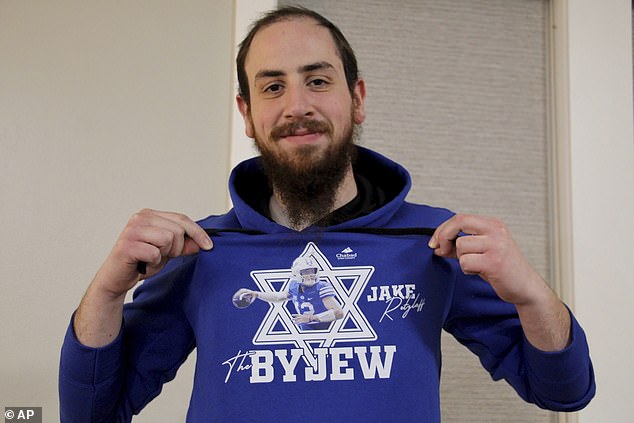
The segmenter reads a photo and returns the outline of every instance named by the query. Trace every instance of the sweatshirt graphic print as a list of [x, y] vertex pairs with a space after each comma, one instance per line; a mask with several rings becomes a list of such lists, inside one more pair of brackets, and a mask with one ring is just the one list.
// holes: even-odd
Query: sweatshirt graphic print
[[[309, 258], [316, 267], [320, 280], [312, 286], [305, 286], [301, 279], [295, 278], [291, 269], [277, 269], [252, 271], [251, 276], [260, 292], [277, 294], [288, 292], [288, 302], [277, 301], [270, 304], [252, 340], [254, 346], [276, 346], [274, 350], [250, 350], [239, 354], [224, 362], [227, 367], [227, 383], [234, 372], [250, 370], [249, 383], [265, 383], [275, 380], [275, 361], [279, 362], [283, 380], [296, 380], [298, 367], [303, 370], [299, 376], [309, 381], [336, 380], [355, 380], [355, 366], [348, 361], [356, 361], [364, 379], [389, 378], [396, 346], [367, 345], [368, 341], [377, 341], [376, 332], [359, 305], [360, 297], [365, 294], [364, 303], [381, 301], [383, 310], [377, 324], [386, 319], [392, 322], [398, 313], [403, 320], [411, 311], [422, 312], [425, 302], [420, 293], [415, 293], [416, 285], [406, 283], [376, 286], [366, 289], [375, 269], [371, 266], [334, 266], [313, 242], [309, 242], [298, 257]], [[333, 315], [333, 321], [297, 322], [298, 318], [304, 316], [308, 319], [327, 311], [323, 298], [332, 298], [340, 316]], [[287, 345], [289, 349], [279, 349], [279, 345]], [[236, 367], [238, 360], [241, 364]]]
[[[308, 415], [322, 415], [338, 421], [356, 416], [372, 422], [377, 417], [378, 399], [391, 390], [400, 392], [389, 400], [393, 407], [416, 410], [416, 416], [404, 421], [420, 421], [423, 408], [425, 417], [437, 415], [440, 356], [440, 334], [445, 316], [449, 313], [455, 276], [453, 268], [434, 256], [426, 245], [428, 237], [402, 236], [388, 240], [378, 235], [335, 233], [314, 233], [252, 236], [236, 235], [220, 236], [215, 239], [215, 252], [223, 251], [221, 259], [213, 251], [199, 254], [190, 292], [196, 294], [185, 298], [186, 309], [197, 340], [197, 359], [204, 378], [195, 380], [208, 388], [195, 390], [193, 399], [198, 404], [215, 403], [215, 410], [206, 410], [222, 421], [221, 415], [232, 416], [238, 421], [255, 421], [257, 415], [231, 405], [233, 392], [256, 396], [255, 402], [263, 405], [283, 399], [290, 404], [299, 403]], [[295, 276], [291, 264], [299, 258], [307, 258], [316, 265], [318, 280], [311, 286], [302, 285], [302, 279]], [[249, 254], [248, 265], [244, 262], [244, 238], [248, 238], [251, 251], [268, 251], [275, 244], [275, 255]], [[198, 278], [198, 275], [219, 275], [219, 267], [241, 269], [239, 273], [228, 278]], [[257, 298], [236, 304], [237, 293], [245, 289], [257, 293]], [[327, 299], [335, 311], [322, 322], [309, 322], [328, 311]], [[275, 416], [285, 420], [293, 415], [292, 410], [275, 411]], [[421, 397], [421, 388], [428, 392]], [[347, 394], [353, 388], [354, 397]]]

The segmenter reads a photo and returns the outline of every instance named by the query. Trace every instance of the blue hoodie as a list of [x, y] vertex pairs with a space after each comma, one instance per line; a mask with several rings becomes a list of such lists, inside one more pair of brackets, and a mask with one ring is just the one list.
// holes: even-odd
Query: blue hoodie
[[[523, 399], [550, 410], [571, 411], [584, 407], [595, 394], [594, 376], [584, 333], [573, 316], [571, 344], [561, 352], [548, 353], [537, 350], [526, 341], [514, 306], [500, 300], [484, 280], [463, 274], [455, 260], [437, 257], [427, 246], [429, 236], [414, 230], [390, 232], [391, 228], [436, 227], [453, 214], [446, 210], [405, 202], [412, 181], [403, 167], [367, 149], [360, 148], [355, 171], [382, 188], [386, 197], [381, 207], [369, 213], [329, 227], [311, 227], [299, 233], [279, 225], [257, 212], [253, 204], [266, 188], [259, 159], [251, 159], [235, 167], [229, 182], [234, 208], [226, 214], [209, 217], [199, 222], [203, 228], [214, 228], [214, 249], [171, 261], [161, 273], [145, 281], [134, 293], [134, 301], [124, 307], [124, 323], [118, 338], [109, 345], [94, 349], [79, 344], [70, 324], [62, 348], [59, 382], [61, 422], [127, 422], [161, 391], [195, 347], [197, 356], [194, 385], [187, 417], [187, 422], [348, 422], [440, 422], [439, 386], [441, 362], [440, 335], [443, 328], [477, 355], [494, 380], [506, 379]], [[296, 257], [310, 257], [318, 268], [318, 283], [311, 288], [303, 286], [291, 266]], [[278, 298], [265, 300], [237, 293], [244, 288]], [[293, 318], [304, 313], [320, 325], [298, 324]], [[322, 317], [326, 300], [338, 310]]]

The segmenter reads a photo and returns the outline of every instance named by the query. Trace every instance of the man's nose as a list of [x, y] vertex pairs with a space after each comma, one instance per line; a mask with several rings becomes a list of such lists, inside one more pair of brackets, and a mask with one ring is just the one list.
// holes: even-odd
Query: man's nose
[[310, 99], [309, 93], [302, 87], [289, 87], [285, 94], [285, 105], [284, 116], [288, 119], [294, 119], [302, 117], [308, 117], [313, 116], [314, 112]]

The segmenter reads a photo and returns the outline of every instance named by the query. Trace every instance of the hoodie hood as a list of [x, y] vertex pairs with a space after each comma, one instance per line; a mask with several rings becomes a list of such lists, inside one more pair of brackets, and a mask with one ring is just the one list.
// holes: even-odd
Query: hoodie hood
[[[411, 179], [409, 173], [401, 166], [395, 162], [375, 152], [363, 147], [357, 146], [358, 152], [357, 159], [353, 167], [355, 175], [362, 175], [372, 184], [380, 187], [387, 197], [386, 203], [378, 209], [368, 214], [331, 227], [335, 229], [342, 229], [348, 227], [380, 226], [385, 224], [390, 220], [403, 204], [411, 186]], [[257, 211], [254, 205], [261, 201], [263, 196], [271, 196], [271, 190], [268, 180], [264, 174], [260, 158], [256, 157], [242, 162], [235, 167], [231, 173], [229, 183], [230, 194], [234, 205], [234, 212], [242, 228], [253, 229], [268, 233], [292, 232], [294, 231], [272, 221]], [[308, 227], [305, 231], [316, 230], [323, 231], [329, 228]]]

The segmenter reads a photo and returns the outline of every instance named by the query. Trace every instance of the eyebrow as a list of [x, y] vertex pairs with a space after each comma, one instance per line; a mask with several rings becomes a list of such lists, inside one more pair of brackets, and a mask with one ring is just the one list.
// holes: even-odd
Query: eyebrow
[[303, 66], [298, 69], [300, 73], [312, 72], [313, 71], [317, 70], [330, 69], [334, 69], [334, 66], [328, 62], [324, 61], [320, 61], [322, 62], [319, 62]]
[[[330, 69], [334, 69], [333, 65], [326, 61], [318, 62], [301, 66], [297, 69], [298, 73], [307, 73], [312, 72], [318, 70]], [[256, 81], [263, 78], [273, 78], [283, 76], [287, 73], [281, 70], [269, 70], [265, 69], [260, 71], [255, 75], [254, 80]]]

